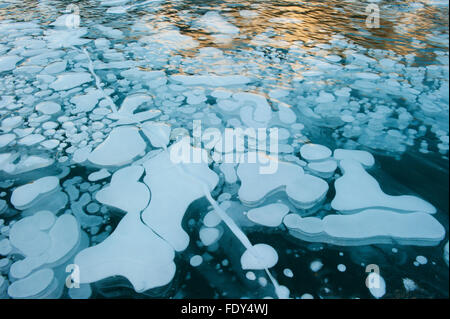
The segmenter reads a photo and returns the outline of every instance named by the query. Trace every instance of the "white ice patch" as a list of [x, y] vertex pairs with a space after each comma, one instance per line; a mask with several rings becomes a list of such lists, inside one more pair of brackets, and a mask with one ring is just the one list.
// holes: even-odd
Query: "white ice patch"
[[337, 167], [337, 164], [335, 160], [329, 159], [331, 160], [325, 160], [317, 162], [311, 162], [307, 164], [308, 169], [316, 175], [318, 175], [321, 177], [326, 178], [331, 177], [334, 173]]
[[0, 135], [0, 148], [7, 146], [13, 141], [16, 139], [16, 135], [12, 133], [8, 133], [10, 134], [4, 134]]
[[247, 127], [260, 128], [266, 128], [268, 124], [272, 117], [272, 110], [265, 97], [261, 95], [253, 93], [243, 92], [239, 92], [234, 94], [233, 95], [233, 99], [239, 103], [239, 107], [240, 117], [242, 121]]
[[6, 55], [4, 56], [0, 56], [0, 72], [10, 71], [11, 70], [15, 69], [16, 65], [16, 63], [22, 59], [22, 58], [16, 55]]
[[89, 90], [86, 94], [82, 95], [77, 95], [71, 98], [70, 101], [71, 103], [75, 104], [75, 108], [70, 111], [75, 114], [79, 113], [88, 112], [92, 111], [95, 106], [96, 106], [98, 102], [103, 96], [103, 92], [99, 90]]
[[211, 33], [226, 34], [230, 34], [234, 35], [239, 33], [239, 28], [238, 28], [227, 21], [217, 12], [211, 11], [207, 11], [196, 23], [206, 31]]
[[357, 161], [361, 163], [364, 167], [369, 168], [373, 166], [375, 162], [373, 155], [366, 151], [357, 150], [335, 149], [333, 155], [334, 158], [338, 160], [344, 160], [348, 159]]
[[121, 126], [113, 129], [110, 133], [107, 139], [94, 149], [88, 157], [88, 160], [92, 163], [101, 166], [121, 166], [130, 163], [133, 159], [145, 152], [146, 144], [139, 133], [139, 131], [136, 127], [128, 126]]
[[[44, 268], [35, 272], [29, 276], [20, 280], [13, 282], [8, 288], [8, 295], [12, 298], [22, 299], [27, 298], [49, 298], [53, 297], [46, 294], [52, 286], [56, 286], [56, 279], [53, 270], [48, 268]], [[54, 299], [58, 296], [53, 296]]]
[[57, 91], [66, 90], [68, 90], [79, 86], [85, 83], [91, 82], [93, 79], [90, 73], [84, 72], [67, 72], [58, 76], [56, 80], [52, 83], [50, 84], [50, 88], [51, 88]]
[[300, 148], [300, 153], [303, 158], [308, 161], [320, 161], [326, 159], [330, 157], [332, 153], [330, 149], [327, 147], [322, 145], [309, 143], [304, 145]]
[[288, 197], [294, 205], [305, 209], [310, 208], [323, 199], [328, 191], [328, 184], [323, 180], [319, 178], [305, 173], [300, 166], [290, 163], [279, 161], [277, 171], [272, 174], [260, 174], [260, 164], [244, 163], [239, 164], [237, 173], [241, 181], [241, 186], [238, 192], [239, 198], [245, 205], [254, 206], [262, 202], [268, 196], [280, 191], [285, 191]]
[[136, 292], [142, 292], [146, 290], [168, 284], [172, 279], [175, 273], [176, 266], [173, 260], [175, 255], [172, 247], [165, 241], [158, 236], [147, 226], [142, 223], [139, 214], [127, 214], [120, 222], [112, 234], [101, 243], [95, 246], [84, 249], [76, 255], [74, 262], [79, 267], [80, 279], [80, 283], [91, 283], [108, 277], [120, 275], [126, 277], [132, 284]]
[[416, 290], [417, 289], [417, 285], [416, 284], [412, 279], [408, 278], [404, 278], [402, 279], [404, 287], [407, 292], [411, 292]]
[[171, 126], [164, 123], [151, 122], [147, 122], [142, 125], [142, 129], [144, 133], [149, 139], [153, 147], [158, 148], [166, 147], [169, 143], [170, 140]]
[[283, 204], [279, 203], [275, 203], [264, 206], [252, 209], [248, 211], [247, 216], [250, 220], [258, 224], [270, 227], [277, 227], [281, 224], [284, 217], [286, 215], [289, 213], [289, 207]]
[[203, 258], [199, 255], [195, 255], [190, 258], [190, 263], [192, 267], [196, 267], [200, 266], [203, 262]]
[[351, 246], [390, 243], [396, 243], [406, 245], [431, 246], [437, 245], [445, 236], [445, 229], [434, 217], [428, 214], [420, 212], [409, 213], [407, 214], [394, 212], [389, 210], [369, 209], [356, 214], [346, 215], [327, 215], [322, 219], [314, 217], [309, 217], [303, 218], [296, 214], [289, 214], [282, 220], [292, 235], [306, 241], [332, 243], [336, 245]]
[[316, 272], [320, 271], [321, 268], [322, 270], [323, 264], [320, 260], [316, 260], [312, 262], [311, 261], [310, 267], [311, 271]]
[[69, 214], [64, 214], [56, 219], [53, 213], [49, 211], [39, 211], [33, 215], [22, 219], [15, 223], [10, 231], [11, 246], [16, 247], [25, 258], [17, 261], [11, 265], [10, 273], [15, 278], [22, 278], [29, 275], [33, 271], [43, 266], [52, 267], [60, 265], [74, 250], [79, 244], [81, 234], [79, 225], [75, 217]]
[[241, 263], [242, 269], [247, 270], [260, 270], [272, 268], [278, 261], [278, 255], [275, 249], [270, 246], [266, 244], [255, 244], [251, 250], [247, 249], [241, 257]]
[[50, 101], [45, 101], [36, 105], [36, 110], [44, 114], [51, 115], [57, 113], [61, 110], [61, 106], [58, 103]]
[[220, 232], [219, 229], [215, 228], [206, 227], [202, 227], [199, 232], [199, 236], [201, 241], [205, 246], [209, 246], [213, 244], [218, 240], [220, 236]]
[[340, 160], [339, 166], [344, 175], [335, 181], [336, 195], [331, 204], [333, 209], [341, 211], [344, 213], [351, 213], [354, 211], [369, 208], [375, 208], [382, 207], [406, 212], [417, 211], [433, 214], [436, 212], [436, 208], [429, 203], [417, 197], [408, 195], [394, 196], [385, 194], [381, 189], [378, 183], [371, 175], [366, 172], [361, 163], [351, 159]]
[[109, 177], [110, 175], [111, 177], [111, 173], [107, 172], [109, 171], [103, 168], [98, 171], [92, 173], [88, 175], [88, 180], [92, 182], [98, 181]]
[[147, 43], [156, 43], [160, 44], [164, 48], [171, 50], [183, 50], [192, 49], [198, 46], [198, 42], [191, 37], [186, 35], [181, 34], [178, 30], [159, 30], [156, 34], [149, 36], [144, 37], [140, 39], [140, 42]]

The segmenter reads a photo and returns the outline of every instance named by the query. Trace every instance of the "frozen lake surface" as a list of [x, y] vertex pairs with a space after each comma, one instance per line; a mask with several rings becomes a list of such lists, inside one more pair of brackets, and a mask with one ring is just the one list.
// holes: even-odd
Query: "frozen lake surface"
[[8, 0], [0, 2], [0, 298], [311, 298], [449, 298], [449, 197], [449, 63], [448, 0], [391, 1], [292, 1], [225, 1], [89, 0], [73, 2], [53, 0]]

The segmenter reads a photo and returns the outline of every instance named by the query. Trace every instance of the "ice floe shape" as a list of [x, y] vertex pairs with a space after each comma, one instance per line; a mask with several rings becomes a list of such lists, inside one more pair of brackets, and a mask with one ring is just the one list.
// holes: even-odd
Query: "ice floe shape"
[[19, 252], [23, 254], [25, 258], [14, 263], [11, 267], [11, 275], [16, 278], [22, 278], [26, 276], [36, 269], [44, 265], [49, 266], [57, 266], [61, 264], [79, 244], [81, 234], [79, 225], [75, 217], [69, 214], [62, 215], [56, 219], [53, 213], [49, 211], [39, 211], [33, 215], [22, 219], [15, 223], [10, 231], [10, 240], [13, 247], [17, 248]]
[[61, 106], [58, 103], [50, 101], [45, 101], [36, 105], [36, 110], [42, 113], [47, 115], [51, 115], [57, 113], [61, 110]]
[[104, 95], [102, 91], [100, 90], [90, 90], [85, 94], [81, 95], [77, 95], [71, 98], [70, 101], [71, 103], [75, 104], [75, 108], [70, 111], [75, 114], [84, 112], [88, 112], [92, 111], [95, 106], [96, 106], [98, 102]]
[[219, 215], [213, 210], [209, 212], [208, 212], [203, 219], [203, 224], [208, 227], [214, 227], [220, 224], [222, 220], [221, 219]]
[[278, 254], [274, 248], [266, 244], [254, 244], [251, 250], [247, 249], [241, 257], [241, 265], [242, 269], [247, 270], [261, 270], [270, 268], [276, 265], [278, 261]]
[[53, 74], [57, 74], [62, 72], [66, 70], [67, 65], [67, 61], [65, 60], [63, 61], [57, 61], [52, 63], [48, 65], [44, 68], [43, 73]]
[[326, 159], [330, 157], [332, 153], [330, 149], [327, 147], [319, 144], [315, 144], [310, 143], [303, 145], [300, 149], [300, 153], [302, 157], [308, 161], [318, 161]]
[[[186, 232], [182, 229], [181, 224], [182, 219], [189, 205], [195, 200], [204, 196], [204, 191], [211, 192], [218, 182], [218, 177], [216, 173], [210, 169], [206, 163], [183, 163], [174, 161], [172, 150], [176, 152], [178, 148], [183, 145], [183, 141], [174, 144], [169, 148], [169, 152], [162, 152], [147, 161], [143, 164], [146, 174], [144, 181], [150, 189], [151, 195], [151, 202], [142, 214], [142, 221], [168, 242], [178, 251], [184, 250], [187, 246], [189, 242], [189, 237]], [[206, 157], [206, 150], [200, 150], [203, 157]], [[189, 152], [195, 149], [186, 144]]]
[[336, 195], [331, 204], [332, 208], [345, 213], [368, 208], [388, 208], [402, 212], [415, 211], [419, 211], [433, 214], [437, 211], [433, 205], [417, 197], [408, 195], [394, 196], [385, 194], [381, 189], [378, 183], [371, 175], [366, 172], [361, 163], [351, 159], [340, 160], [339, 167], [344, 173], [342, 177], [338, 178], [335, 182]]
[[147, 187], [144, 183], [138, 182], [144, 172], [144, 167], [135, 165], [120, 169], [114, 173], [111, 179], [111, 183], [96, 193], [96, 198], [100, 203], [118, 208], [130, 213], [140, 213], [147, 205], [150, 198], [150, 193]]
[[88, 175], [88, 180], [92, 182], [101, 180], [109, 177], [110, 175], [111, 177], [111, 173], [109, 173], [109, 171], [103, 168], [98, 171], [92, 173]]
[[366, 151], [356, 150], [339, 149], [335, 149], [333, 155], [334, 158], [338, 160], [342, 160], [349, 159], [355, 160], [359, 162], [365, 167], [369, 168], [373, 166], [375, 162], [375, 160], [372, 154]]
[[29, 135], [28, 135], [19, 140], [18, 143], [20, 145], [33, 146], [31, 145], [37, 144], [45, 140], [45, 137], [40, 134], [31, 134]]
[[28, 256], [36, 256], [40, 255], [49, 249], [51, 245], [51, 238], [48, 233], [40, 229], [36, 223], [36, 218], [30, 217], [25, 217], [17, 222], [11, 227], [10, 232], [10, 239], [11, 245], [17, 248], [23, 255]]
[[10, 71], [11, 70], [15, 69], [16, 65], [16, 63], [20, 61], [22, 58], [16, 55], [6, 55], [4, 56], [0, 56], [0, 72]]
[[113, 129], [105, 141], [95, 148], [88, 157], [88, 160], [92, 163], [101, 166], [121, 166], [130, 163], [134, 158], [143, 153], [146, 147], [146, 144], [139, 133], [139, 131], [136, 127], [128, 126], [121, 126]]
[[0, 148], [7, 146], [13, 141], [16, 139], [16, 135], [12, 133], [7, 133], [9, 134], [4, 134], [0, 135]]
[[47, 298], [51, 297], [55, 298], [59, 297], [48, 294], [57, 288], [57, 281], [55, 276], [53, 270], [48, 268], [44, 268], [37, 271], [33, 273], [27, 277], [16, 281], [11, 284], [8, 288], [8, 294], [11, 298], [22, 299], [30, 298], [34, 299], [39, 298]]
[[239, 28], [238, 28], [227, 21], [217, 12], [211, 11], [207, 11], [199, 20], [195, 22], [206, 31], [211, 33], [228, 34], [239, 34]]
[[349, 215], [342, 215], [334, 214], [326, 216], [322, 219], [314, 217], [307, 217], [303, 218], [296, 214], [292, 214], [286, 215], [283, 221], [286, 226], [292, 235], [306, 241], [331, 243], [336, 245], [351, 246], [391, 243], [407, 245], [430, 246], [437, 245], [445, 236], [445, 229], [434, 217], [426, 213], [420, 212], [406, 213], [397, 213], [389, 210], [373, 209], [369, 209], [358, 213]]
[[199, 236], [201, 241], [205, 246], [209, 246], [213, 244], [218, 240], [220, 236], [220, 232], [219, 229], [212, 227], [202, 227], [199, 232]]
[[[90, 39], [82, 38], [88, 32], [87, 28], [76, 28], [72, 29], [48, 29], [44, 31], [44, 38], [48, 43], [48, 47], [52, 49], [61, 48], [66, 48], [78, 45], [83, 45], [91, 41]], [[70, 16], [69, 14], [65, 17]], [[71, 16], [76, 16], [75, 14]], [[64, 16], [61, 17], [64, 18]]]
[[76, 219], [73, 215], [69, 214], [64, 214], [59, 216], [52, 227], [49, 231], [49, 234], [51, 238], [51, 245], [47, 253], [48, 255], [47, 264], [55, 265], [60, 263], [62, 259], [66, 256], [76, 247], [77, 247], [81, 236], [80, 227]]
[[270, 227], [277, 227], [281, 224], [283, 219], [285, 215], [289, 213], [289, 207], [283, 204], [279, 203], [275, 203], [264, 206], [252, 209], [247, 212], [247, 217], [252, 221], [259, 224]]
[[120, 108], [118, 112], [121, 113], [127, 114], [131, 114], [135, 112], [142, 104], [146, 104], [152, 101], [152, 99], [149, 95], [143, 94], [134, 94], [126, 97], [122, 103]]
[[[299, 166], [291, 163], [278, 161], [276, 171], [272, 174], [260, 174], [260, 163], [242, 163], [238, 165], [237, 174], [241, 181], [241, 186], [238, 192], [239, 198], [244, 205], [254, 206], [260, 203], [268, 196], [280, 191], [285, 191], [288, 197], [295, 206], [300, 208], [307, 209], [313, 206], [324, 198], [328, 190], [328, 184], [323, 180], [317, 177], [304, 173], [303, 169]], [[268, 158], [269, 161], [276, 161], [276, 159]]]
[[171, 127], [170, 125], [163, 123], [151, 122], [147, 122], [142, 125], [142, 130], [149, 139], [153, 147], [159, 148], [166, 147], [169, 143], [170, 139]]
[[127, 214], [120, 222], [112, 234], [98, 245], [84, 249], [76, 255], [74, 262], [79, 267], [80, 279], [80, 283], [91, 283], [109, 277], [119, 275], [126, 277], [131, 283], [137, 292], [142, 292], [146, 290], [168, 284], [172, 279], [175, 273], [176, 267], [173, 261], [175, 254], [173, 248], [165, 241], [153, 232], [149, 227], [142, 223], [139, 214]]
[[337, 164], [335, 160], [331, 159], [327, 160], [310, 162], [307, 166], [310, 171], [321, 177], [326, 178], [331, 177], [335, 171], [337, 167]]
[[173, 75], [169, 78], [175, 82], [179, 82], [182, 84], [187, 86], [192, 85], [198, 86], [198, 85], [219, 87], [228, 86], [235, 86], [248, 84], [252, 80], [246, 76], [236, 75], [226, 75], [222, 76], [216, 75]]
[[32, 202], [41, 195], [49, 193], [59, 188], [59, 179], [55, 176], [46, 176], [48, 177], [43, 177], [31, 183], [20, 186], [14, 190], [11, 196], [11, 203], [18, 209], [25, 209]]
[[23, 119], [22, 116], [12, 116], [7, 118], [6, 118], [2, 121], [1, 128], [3, 131], [8, 132], [15, 128], [19, 126], [23, 123]]
[[57, 91], [66, 90], [68, 90], [79, 86], [85, 83], [91, 82], [93, 79], [90, 73], [84, 72], [67, 72], [58, 76], [56, 80], [52, 83], [50, 84], [50, 88], [51, 88]]
[[19, 163], [12, 163], [12, 161], [17, 161], [17, 154], [4, 153], [11, 155], [7, 158], [1, 158], [5, 154], [0, 154], [0, 169], [6, 172], [11, 175], [14, 175], [31, 171], [39, 168], [43, 168], [49, 166], [55, 162], [53, 158], [44, 157], [36, 155], [21, 155]]

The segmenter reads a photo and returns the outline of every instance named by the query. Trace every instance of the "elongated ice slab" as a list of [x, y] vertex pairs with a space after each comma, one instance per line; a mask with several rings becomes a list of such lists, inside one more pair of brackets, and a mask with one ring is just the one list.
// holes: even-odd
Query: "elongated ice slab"
[[77, 87], [85, 83], [91, 82], [93, 79], [90, 73], [84, 72], [69, 72], [59, 75], [58, 78], [54, 82], [50, 84], [50, 87], [55, 90], [58, 91], [64, 90], [68, 90], [72, 88]]
[[141, 166], [135, 165], [123, 168], [115, 172], [112, 177], [110, 184], [97, 192], [96, 198], [100, 203], [118, 208], [130, 213], [140, 213], [147, 205], [150, 198], [150, 191], [144, 183], [138, 182], [144, 172], [144, 168]]
[[271, 204], [264, 206], [252, 209], [247, 212], [247, 217], [252, 221], [259, 224], [270, 227], [276, 227], [280, 225], [285, 215], [289, 213], [289, 207], [283, 204], [275, 203], [276, 204]]
[[45, 268], [38, 271], [23, 279], [13, 282], [8, 288], [8, 295], [12, 298], [24, 299], [27, 298], [43, 298], [49, 296], [45, 293], [51, 288], [52, 285], [56, 285], [56, 279], [53, 270], [48, 268]]
[[171, 127], [164, 123], [151, 122], [147, 122], [142, 125], [142, 129], [144, 133], [149, 139], [152, 145], [157, 148], [166, 147], [169, 143], [170, 139]]
[[438, 244], [445, 236], [445, 229], [434, 217], [426, 213], [419, 212], [407, 213], [398, 213], [386, 210], [374, 209], [369, 209], [356, 214], [346, 215], [339, 215], [335, 214], [326, 216], [322, 219], [314, 217], [309, 217], [303, 218], [296, 214], [290, 214], [285, 217], [283, 222], [289, 230], [292, 235], [306, 241], [331, 243], [336, 245], [351, 246], [390, 243], [397, 243], [407, 245], [432, 246]]

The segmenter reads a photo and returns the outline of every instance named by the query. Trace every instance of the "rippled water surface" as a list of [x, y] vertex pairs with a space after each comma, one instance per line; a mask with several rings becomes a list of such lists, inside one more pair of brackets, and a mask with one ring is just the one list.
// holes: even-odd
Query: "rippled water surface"
[[[0, 2], [0, 279], [0, 298], [124, 298], [253, 298], [274, 297], [307, 298], [449, 298], [448, 245], [449, 60], [448, 1], [292, 1], [214, 1], [97, 1], [22, 0]], [[184, 135], [195, 135], [194, 120], [200, 120], [203, 128], [279, 128], [278, 160], [296, 165], [315, 180], [298, 181], [292, 194], [288, 191], [291, 172], [280, 178], [243, 177], [247, 171], [235, 165], [225, 168], [211, 159], [200, 171], [182, 171], [157, 160]], [[245, 240], [226, 221], [206, 222], [215, 200], [250, 242], [270, 245], [266, 258], [275, 250], [277, 262], [258, 269], [244, 269]], [[386, 219], [363, 219], [347, 228], [344, 220], [335, 226], [333, 235], [323, 235], [311, 225], [330, 215], [348, 216], [362, 214], [369, 209], [381, 210]], [[252, 220], [248, 210], [276, 203], [300, 220], [297, 226], [285, 220], [271, 227]], [[347, 162], [335, 154], [312, 151], [318, 159], [309, 160], [302, 145], [323, 145], [327, 149], [363, 150], [375, 163], [368, 165], [353, 153]], [[385, 288], [369, 289], [366, 283], [368, 264], [379, 270]], [[72, 264], [80, 268], [81, 288], [69, 288], [65, 285]], [[246, 182], [250, 193], [269, 188], [259, 200], [247, 200], [243, 191]], [[412, 224], [391, 215], [420, 214], [420, 218]], [[380, 24], [374, 28], [368, 17], [376, 7]], [[415, 197], [378, 200], [380, 192], [395, 196], [408, 195]], [[150, 126], [156, 122], [171, 128], [167, 132]], [[212, 196], [209, 203], [203, 193], [207, 183]], [[100, 170], [109, 172], [97, 180], [92, 174]], [[338, 186], [341, 175], [352, 177], [342, 186]], [[277, 178], [284, 179], [280, 187], [269, 187]], [[322, 194], [315, 183], [322, 183], [326, 189]], [[355, 228], [374, 235], [355, 234]], [[367, 184], [365, 171], [373, 177]], [[238, 96], [242, 91], [253, 95]]]

